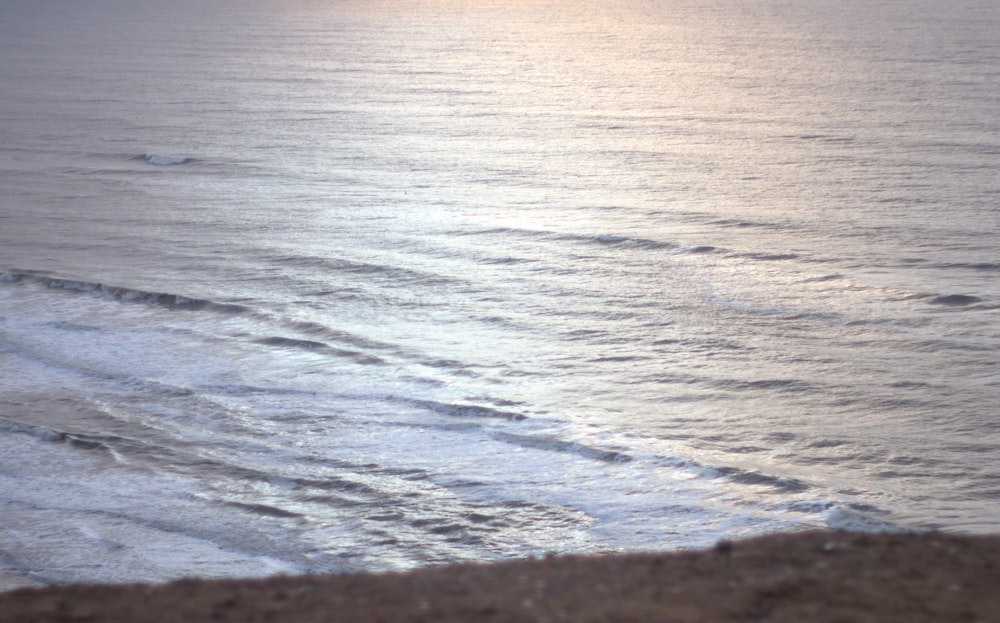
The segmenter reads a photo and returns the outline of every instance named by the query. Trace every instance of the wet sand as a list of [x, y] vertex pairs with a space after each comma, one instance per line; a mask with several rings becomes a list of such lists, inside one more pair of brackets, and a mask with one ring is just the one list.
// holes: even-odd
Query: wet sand
[[592, 557], [569, 556], [488, 564], [435, 567], [393, 574], [284, 577], [248, 580], [185, 580], [163, 585], [74, 586], [18, 589], [0, 594], [0, 621], [206, 622], [211, 621], [344, 622], [501, 622], [505, 621], [590, 622], [786, 621], [833, 622], [1000, 621], [1000, 536], [973, 537], [938, 534], [854, 534], [820, 531], [762, 537], [734, 543], [725, 542], [703, 551]]

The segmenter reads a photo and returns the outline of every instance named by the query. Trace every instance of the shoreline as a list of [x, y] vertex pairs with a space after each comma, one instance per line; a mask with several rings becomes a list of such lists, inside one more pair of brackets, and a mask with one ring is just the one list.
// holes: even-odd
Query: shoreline
[[515, 621], [618, 622], [758, 620], [777, 621], [1000, 621], [1000, 536], [963, 536], [939, 533], [881, 534], [811, 531], [763, 536], [735, 542], [722, 542], [706, 550], [600, 556], [561, 556], [483, 564], [460, 564], [393, 573], [208, 580], [188, 579], [157, 585], [81, 585], [17, 589], [0, 593], [0, 619], [26, 622], [111, 621], [263, 621], [440, 622]]

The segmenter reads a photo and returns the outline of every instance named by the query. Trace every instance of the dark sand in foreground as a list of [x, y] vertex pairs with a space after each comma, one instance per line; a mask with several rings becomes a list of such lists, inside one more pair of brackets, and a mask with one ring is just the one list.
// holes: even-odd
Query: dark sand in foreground
[[164, 585], [50, 587], [0, 592], [0, 621], [206, 622], [211, 621], [489, 622], [496, 621], [600, 622], [773, 621], [818, 622], [1000, 621], [1000, 536], [962, 537], [932, 533], [916, 535], [875, 535], [820, 532], [810, 532], [757, 538], [695, 552], [597, 557], [557, 557], [483, 565], [459, 565], [392, 574], [286, 577], [250, 580], [184, 580]]

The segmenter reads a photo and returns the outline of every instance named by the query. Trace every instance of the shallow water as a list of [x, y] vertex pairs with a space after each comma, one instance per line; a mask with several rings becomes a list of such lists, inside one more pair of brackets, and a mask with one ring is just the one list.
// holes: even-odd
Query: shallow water
[[1000, 344], [997, 167], [1000, 163], [1000, 9], [988, 2], [932, 3], [650, 1], [626, 8], [607, 3], [298, 2], [122, 3], [106, 0], [86, 4], [7, 2], [0, 9], [0, 256], [0, 525], [0, 567], [41, 582], [163, 580], [175, 577], [381, 569], [541, 554], [697, 547], [725, 538], [819, 526], [996, 532], [1000, 491], [997, 348]]

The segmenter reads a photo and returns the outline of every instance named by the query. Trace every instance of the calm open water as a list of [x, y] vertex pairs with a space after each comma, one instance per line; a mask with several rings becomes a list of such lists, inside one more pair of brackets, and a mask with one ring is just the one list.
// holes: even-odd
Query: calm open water
[[0, 13], [0, 583], [165, 580], [178, 577], [398, 569], [438, 563], [570, 552], [590, 553], [699, 547], [727, 538], [808, 527], [1000, 531], [1000, 4], [990, 1], [677, 0], [471, 3], [443, 0], [223, 0], [212, 2], [1, 0]]

